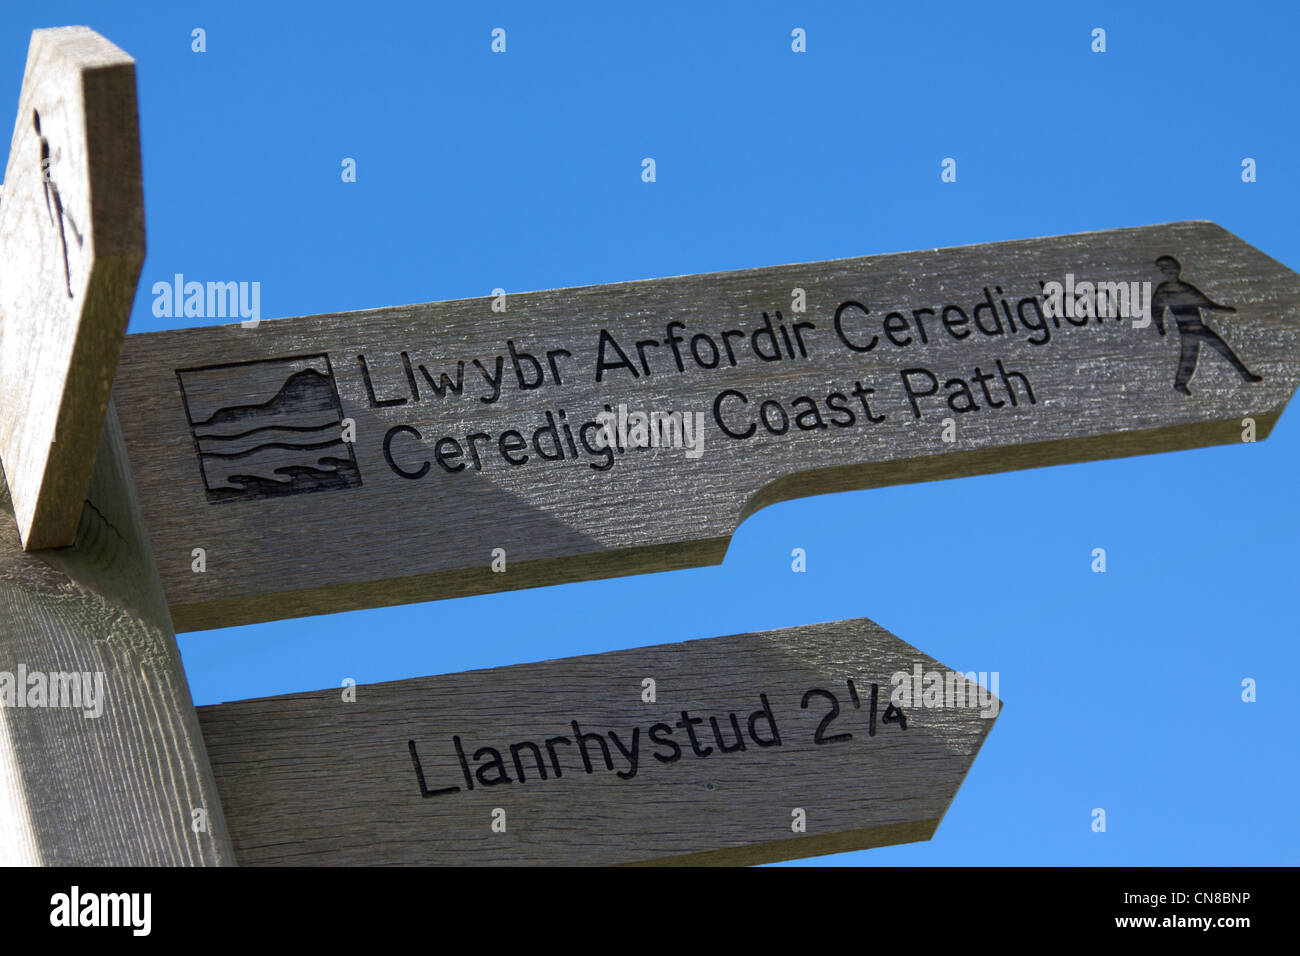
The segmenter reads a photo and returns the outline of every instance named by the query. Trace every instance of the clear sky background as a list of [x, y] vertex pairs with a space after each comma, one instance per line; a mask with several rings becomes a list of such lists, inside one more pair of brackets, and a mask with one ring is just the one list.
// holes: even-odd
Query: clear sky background
[[[140, 332], [189, 324], [152, 316], [151, 283], [173, 276], [261, 282], [264, 318], [754, 267], [1191, 219], [1212, 219], [1292, 268], [1300, 268], [1300, 154], [1294, 70], [1300, 11], [1293, 3], [517, 4], [190, 2], [185, 4], [47, 0], [38, 5], [5, 2], [0, 24], [0, 102], [15, 103], [31, 28], [87, 23], [137, 58], [149, 250], [129, 329]], [[807, 499], [762, 510], [739, 527], [723, 566], [182, 635], [178, 638], [196, 703], [374, 682], [866, 615], [955, 670], [997, 671], [1006, 708], [932, 842], [805, 861], [834, 864], [1294, 864], [1300, 860], [1296, 798], [1300, 683], [1295, 602], [1300, 425], [1293, 407], [1265, 442]], [[791, 548], [807, 549], [808, 573], [790, 573]], [[489, 52], [492, 28], [507, 29], [507, 54]], [[958, 159], [958, 182], [940, 182], [942, 158]], [[358, 182], [341, 182], [342, 158], [358, 160]], [[1108, 573], [1089, 570], [1094, 547], [1108, 551]], [[806, 29], [808, 53], [790, 52], [793, 28]], [[657, 183], [641, 182], [641, 159], [656, 158]], [[1107, 30], [1107, 53], [1089, 51], [1094, 27]], [[1257, 160], [1258, 182], [1241, 182], [1242, 158]], [[1258, 681], [1258, 703], [1240, 701], [1245, 677]], [[191, 52], [192, 28], [206, 29], [207, 53]], [[1107, 833], [1092, 832], [1092, 808], [1106, 808]]]

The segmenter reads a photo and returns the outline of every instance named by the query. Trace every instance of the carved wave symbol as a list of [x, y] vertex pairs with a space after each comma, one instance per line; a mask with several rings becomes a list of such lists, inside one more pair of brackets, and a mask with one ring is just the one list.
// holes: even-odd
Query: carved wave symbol
[[278, 495], [325, 488], [358, 486], [361, 482], [343, 436], [331, 379], [313, 368], [294, 372], [273, 397], [264, 403], [233, 406], [217, 410], [206, 420], [194, 423], [194, 432], [209, 491], [231, 497]]

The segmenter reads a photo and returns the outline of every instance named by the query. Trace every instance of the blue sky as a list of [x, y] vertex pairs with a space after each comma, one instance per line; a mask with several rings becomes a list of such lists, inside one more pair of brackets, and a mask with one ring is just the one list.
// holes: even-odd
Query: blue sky
[[[1299, 10], [1292, 4], [1117, 3], [895, 4], [655, 4], [117, 3], [49, 1], [7, 6], [0, 30], [7, 102], [15, 102], [31, 28], [90, 24], [137, 58], [149, 250], [130, 327], [134, 333], [186, 324], [151, 315], [150, 284], [178, 273], [261, 282], [264, 318], [760, 266], [1192, 219], [1212, 219], [1291, 268], [1300, 268], [1294, 62]], [[933, 842], [804, 861], [831, 864], [1293, 864], [1300, 861], [1295, 730], [1300, 717], [1294, 591], [1300, 426], [1290, 410], [1267, 442], [807, 499], [762, 510], [739, 527], [723, 566], [184, 635], [178, 638], [196, 703], [448, 672], [866, 615], [956, 670], [998, 671], [1005, 709]], [[940, 183], [941, 158], [958, 159], [958, 182]], [[488, 51], [492, 28], [507, 29], [507, 54]], [[357, 158], [358, 182], [340, 182], [341, 158]], [[807, 550], [807, 574], [790, 573], [791, 548]], [[1108, 573], [1090, 572], [1092, 548], [1107, 549]], [[792, 28], [806, 29], [808, 53], [790, 52]], [[1242, 157], [1257, 160], [1258, 182], [1241, 182]], [[644, 156], [657, 159], [657, 183], [640, 181]], [[1092, 808], [1107, 809], [1107, 833], [1091, 832]], [[1089, 51], [1094, 27], [1107, 30], [1107, 53]], [[1244, 677], [1258, 681], [1258, 702], [1240, 701]], [[206, 29], [207, 53], [191, 52], [192, 28]]]

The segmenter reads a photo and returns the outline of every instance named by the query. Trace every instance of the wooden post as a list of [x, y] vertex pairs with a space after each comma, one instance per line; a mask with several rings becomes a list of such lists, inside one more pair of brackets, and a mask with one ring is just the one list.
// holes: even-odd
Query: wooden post
[[116, 415], [108, 397], [144, 248], [133, 64], [127, 55], [87, 28], [75, 27], [33, 33], [0, 214], [0, 351], [0, 452], [3, 456], [0, 528], [0, 864], [89, 865], [230, 864], [234, 859]]
[[0, 864], [156, 865], [233, 863], [234, 857], [136, 495], [115, 414], [110, 405], [74, 547], [24, 552], [18, 537], [7, 486], [0, 490], [5, 515], [0, 522], [0, 808]]

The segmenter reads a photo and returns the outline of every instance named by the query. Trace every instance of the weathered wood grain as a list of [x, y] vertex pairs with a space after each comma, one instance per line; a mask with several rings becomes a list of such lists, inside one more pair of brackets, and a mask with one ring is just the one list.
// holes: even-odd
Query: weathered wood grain
[[[135, 492], [115, 413], [110, 404], [74, 546], [33, 552], [22, 550], [4, 482], [0, 481], [0, 716], [0, 865], [156, 865], [233, 863], [233, 855]], [[77, 680], [75, 701], [71, 681], [60, 681], [57, 697], [51, 675], [90, 675]], [[196, 810], [206, 811], [205, 829], [196, 829]]]
[[[737, 523], [762, 505], [797, 496], [1243, 441], [1250, 417], [1258, 439], [1266, 436], [1300, 380], [1300, 276], [1212, 223], [1188, 223], [510, 296], [504, 312], [479, 299], [129, 336], [115, 390], [164, 586], [178, 630], [187, 630], [720, 562]], [[1171, 308], [1141, 328], [1125, 318], [1044, 317], [1044, 284], [1068, 277], [1095, 282], [1146, 282]], [[619, 436], [607, 471], [593, 421], [606, 409], [701, 415], [703, 454], [690, 458], [682, 448], [632, 448], [636, 435]], [[1199, 351], [1187, 395], [1179, 360], [1192, 345]], [[1166, 274], [1165, 256], [1178, 257], [1182, 286]], [[506, 552], [506, 573], [491, 570], [494, 548]], [[806, 295], [806, 312], [792, 311], [796, 288]], [[195, 548], [206, 554], [206, 572], [194, 571]], [[342, 441], [345, 421], [355, 423], [354, 441]]]
[[0, 452], [24, 548], [66, 547], [74, 540], [145, 250], [139, 138], [133, 59], [86, 26], [33, 31], [0, 201]]
[[[904, 703], [890, 711], [894, 673], [953, 673], [865, 618], [471, 672], [356, 687], [353, 702], [339, 689], [236, 702], [198, 710], [239, 862], [247, 864], [403, 865], [408, 864], [750, 864], [930, 839], [1002, 707], [994, 693], [981, 701], [966, 676], [953, 675], [963, 694], [936, 708]], [[806, 833], [793, 830], [795, 809], [805, 812]], [[497, 809], [504, 811], [504, 833], [491, 827]], [[647, 701], [645, 679], [654, 680], [654, 701]], [[586, 759], [575, 744], [579, 732], [585, 736]]]

